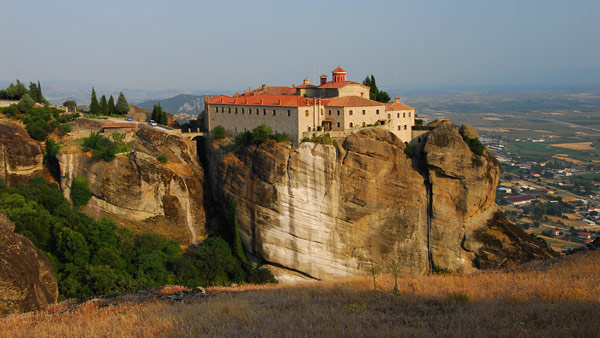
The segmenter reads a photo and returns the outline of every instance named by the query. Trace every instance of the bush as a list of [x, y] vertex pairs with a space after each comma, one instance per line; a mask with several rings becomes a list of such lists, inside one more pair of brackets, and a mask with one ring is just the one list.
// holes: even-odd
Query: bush
[[407, 157], [412, 158], [414, 155], [414, 146], [411, 144], [408, 143], [404, 146], [406, 146], [404, 152], [407, 156]]
[[215, 140], [221, 140], [226, 138], [225, 128], [223, 126], [219, 125], [218, 125], [214, 127], [212, 131], [212, 135]]
[[60, 135], [63, 136], [70, 132], [71, 132], [71, 127], [69, 123], [63, 123], [59, 125], [58, 130]]
[[463, 137], [463, 139], [467, 144], [473, 153], [480, 156], [484, 154], [485, 146], [480, 142], [478, 138], [473, 138]]
[[91, 132], [89, 137], [83, 139], [82, 147], [84, 151], [92, 151], [92, 158], [96, 161], [103, 160], [108, 162], [112, 161], [117, 153], [122, 152], [128, 151], [129, 147], [125, 145], [120, 142], [115, 142], [100, 134], [101, 133]]
[[88, 180], [84, 177], [75, 177], [71, 186], [71, 199], [75, 207], [85, 206], [91, 198], [91, 194], [89, 190]]
[[164, 154], [160, 154], [157, 156], [157, 160], [161, 163], [163, 163], [163, 164], [167, 162], [167, 156]]
[[465, 304], [469, 302], [469, 298], [468, 295], [461, 293], [449, 293], [447, 297], [447, 301], [452, 304]]

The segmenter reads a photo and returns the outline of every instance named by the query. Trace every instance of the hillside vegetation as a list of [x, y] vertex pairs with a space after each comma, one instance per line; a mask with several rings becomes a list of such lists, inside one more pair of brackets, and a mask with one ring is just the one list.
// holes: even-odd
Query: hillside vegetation
[[112, 303], [104, 301], [96, 301], [80, 304], [65, 302], [52, 307], [41, 313], [10, 317], [0, 320], [0, 337], [59, 336], [95, 336], [118, 337], [155, 336], [255, 336], [278, 337], [315, 336], [381, 337], [406, 336], [542, 336], [546, 337], [593, 336], [599, 332], [600, 324], [597, 311], [600, 300], [600, 251], [566, 257], [553, 261], [537, 263], [515, 270], [458, 275], [433, 275], [413, 278], [407, 277], [399, 279], [399, 296], [392, 296], [393, 278], [386, 276], [378, 279], [379, 295], [374, 296], [371, 280], [363, 279], [333, 283], [318, 282], [293, 286], [270, 286], [217, 289], [207, 290], [217, 296], [191, 299], [181, 303], [170, 301], [137, 302], [134, 297], [130, 302]]

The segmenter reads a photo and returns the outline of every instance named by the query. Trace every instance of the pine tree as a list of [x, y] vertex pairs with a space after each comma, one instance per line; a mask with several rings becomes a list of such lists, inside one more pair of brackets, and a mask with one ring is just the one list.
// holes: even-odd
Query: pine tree
[[90, 107], [89, 108], [90, 113], [95, 115], [99, 113], [100, 111], [99, 106], [94, 87], [93, 86], [92, 90]]
[[168, 119], [167, 112], [165, 111], [163, 111], [160, 116], [160, 120], [159, 123], [163, 125], [167, 125], [168, 123]]
[[123, 115], [128, 113], [130, 109], [127, 101], [122, 91], [121, 93], [120, 91], [115, 108], [115, 112], [118, 114]]
[[100, 110], [103, 116], [104, 115], [108, 115], [109, 113], [109, 109], [107, 101], [105, 95], [102, 95], [100, 102]]
[[37, 85], [39, 101], [41, 103], [47, 103], [47, 102], [42, 93], [41, 83], [40, 82], [38, 78], [38, 85]]
[[39, 97], [38, 88], [36, 83], [30, 82], [29, 89], [29, 94], [32, 99], [36, 102], [40, 102]]
[[162, 112], [162, 109], [159, 102], [153, 106], [152, 116], [151, 114], [151, 120], [153, 120], [159, 122], [160, 122], [160, 116]]
[[108, 101], [108, 104], [109, 114], [112, 115], [115, 113], [115, 104], [113, 96], [111, 95]]
[[374, 75], [369, 76], [371, 77], [367, 76], [363, 82], [363, 84], [370, 87], [370, 99], [376, 101], [386, 103], [390, 101], [390, 97], [388, 93], [387, 92], [378, 90], [374, 76]]

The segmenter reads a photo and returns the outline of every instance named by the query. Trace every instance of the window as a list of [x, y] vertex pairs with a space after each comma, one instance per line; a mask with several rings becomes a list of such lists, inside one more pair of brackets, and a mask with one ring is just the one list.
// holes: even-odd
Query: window
[[266, 115], [266, 109], [263, 109], [263, 115]]
[[404, 111], [403, 113], [403, 118], [407, 117], [406, 116], [406, 113]]
[[276, 116], [276, 111], [277, 110], [273, 109], [273, 116]]
[[231, 113], [231, 107], [228, 107], [228, 113]]
[[353, 110], [349, 110], [349, 115], [353, 115]]
[[259, 110], [257, 107], [256, 112], [256, 114], [259, 115]]
[[407, 125], [404, 125], [404, 130], [407, 130]]
[[337, 122], [337, 126], [339, 129], [340, 125], [340, 122]]
[[331, 115], [331, 110], [330, 111], [329, 109], [328, 114]]
[[399, 131], [402, 130], [402, 126], [400, 125], [398, 125], [398, 129]]
[[324, 115], [324, 109], [321, 109], [321, 115]]
[[410, 111], [408, 116], [411, 117], [411, 113]]
[[305, 116], [307, 116], [308, 118], [309, 114], [309, 110], [305, 110]]
[[340, 115], [340, 111], [338, 109], [337, 111], [337, 115], [339, 116]]
[[376, 112], [376, 114], [379, 114], [379, 109], [377, 109]]
[[241, 108], [241, 114], [244, 114], [244, 108]]
[[311, 130], [311, 127], [308, 127], [308, 132], [312, 131]]
[[387, 118], [390, 119], [391, 119], [391, 114], [387, 114]]
[[239, 113], [238, 112], [238, 108], [236, 106], [235, 110], [235, 114]]
[[351, 128], [353, 127], [353, 123], [351, 121], [349, 124], [350, 129]]
[[364, 110], [362, 110], [362, 115], [365, 115], [366, 113], [366, 111]]
[[291, 115], [291, 111], [289, 109], [287, 112], [288, 117], [292, 116]]
[[400, 113], [397, 113], [397, 118], [400, 118]]
[[362, 127], [365, 127], [366, 125], [366, 123], [364, 122], [362, 122]]

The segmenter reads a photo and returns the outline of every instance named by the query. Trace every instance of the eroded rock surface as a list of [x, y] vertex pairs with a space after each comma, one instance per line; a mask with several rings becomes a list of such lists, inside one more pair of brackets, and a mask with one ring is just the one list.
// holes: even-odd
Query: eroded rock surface
[[[203, 188], [203, 172], [198, 163], [195, 143], [191, 141], [158, 128], [153, 128], [140, 123], [135, 132], [132, 153], [119, 155], [111, 162], [93, 161], [89, 153], [85, 153], [78, 147], [64, 147], [58, 155], [61, 173], [61, 187], [66, 198], [70, 200], [70, 188], [74, 178], [80, 176], [88, 178], [92, 198], [83, 210], [87, 214], [93, 217], [110, 217], [138, 233], [150, 231], [187, 243], [200, 241], [206, 237]], [[157, 158], [161, 154], [167, 155], [167, 163], [160, 163]], [[78, 131], [78, 125], [73, 128]]]
[[0, 213], [0, 316], [11, 313], [19, 313], [43, 309], [47, 305], [56, 302], [58, 295], [57, 280], [49, 260], [40, 250], [36, 248], [30, 240], [19, 234], [14, 233], [14, 224], [8, 220], [4, 214]]
[[0, 123], [0, 177], [5, 181], [7, 185], [14, 185], [21, 182], [26, 182], [36, 175], [43, 173], [44, 167], [43, 165], [44, 151], [40, 143], [30, 138], [26, 130], [16, 124], [5, 122], [7, 123]]
[[[542, 243], [525, 241], [523, 232], [509, 223], [492, 231], [484, 231], [498, 210], [493, 201], [500, 172], [498, 163], [487, 151], [482, 157], [473, 154], [454, 125], [444, 122], [428, 134], [423, 154], [413, 160], [404, 153], [405, 146], [392, 134], [380, 128], [365, 129], [346, 138], [339, 145], [326, 145], [304, 142], [296, 149], [282, 143], [247, 147], [236, 150], [226, 143], [209, 145], [211, 184], [215, 203], [236, 199], [241, 239], [248, 251], [270, 262], [320, 278], [364, 274], [369, 261], [382, 261], [396, 255], [402, 263], [403, 273], [423, 274], [435, 266], [455, 271], [469, 271], [481, 267], [498, 267], [515, 260], [514, 252], [525, 249], [529, 258], [551, 257], [554, 253]], [[521, 241], [509, 240], [511, 246], [503, 246], [488, 238], [482, 239], [482, 232], [501, 241], [510, 233], [518, 233]]]

